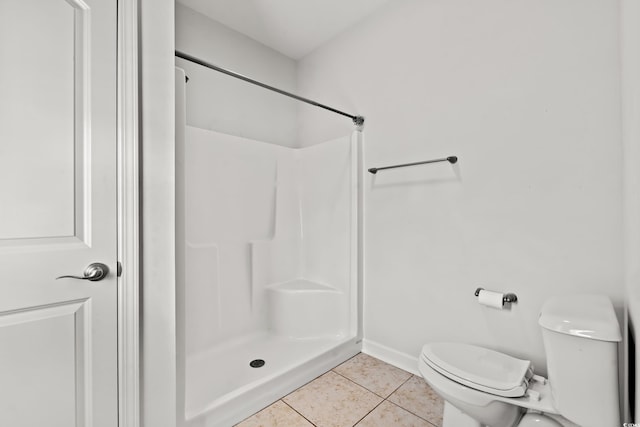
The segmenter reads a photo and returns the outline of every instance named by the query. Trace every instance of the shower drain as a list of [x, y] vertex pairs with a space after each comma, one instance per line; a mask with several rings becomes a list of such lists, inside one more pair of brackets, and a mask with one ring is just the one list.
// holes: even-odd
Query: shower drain
[[249, 364], [252, 368], [259, 368], [265, 365], [265, 361], [261, 359], [254, 359], [256, 360], [252, 360]]

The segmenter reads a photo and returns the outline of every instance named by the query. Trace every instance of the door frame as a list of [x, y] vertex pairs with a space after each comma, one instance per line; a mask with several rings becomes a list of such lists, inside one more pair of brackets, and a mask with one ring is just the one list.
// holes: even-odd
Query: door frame
[[118, 13], [117, 18], [117, 189], [118, 289], [118, 413], [118, 427], [138, 427], [140, 423], [140, 303], [139, 298], [140, 294], [139, 189], [139, 107], [138, 36], [138, 0], [117, 0]]

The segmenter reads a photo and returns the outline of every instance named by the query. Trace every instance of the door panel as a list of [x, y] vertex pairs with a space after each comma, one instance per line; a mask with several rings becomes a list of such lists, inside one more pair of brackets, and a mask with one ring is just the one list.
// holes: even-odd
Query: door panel
[[[0, 5], [0, 57], [7, 59], [7, 65], [0, 67], [0, 385], [0, 426], [27, 427], [117, 426], [117, 310], [116, 259], [116, 0], [1, 0]], [[85, 268], [94, 261], [104, 263], [112, 270], [105, 279], [96, 282], [58, 277], [64, 275], [82, 275]]]
[[[76, 33], [79, 41], [88, 37], [82, 25], [83, 19], [76, 19], [76, 12], [86, 16], [87, 11], [62, 0], [37, 1], [3, 0], [0, 6], [0, 53], [11, 65], [0, 70], [0, 91], [3, 101], [0, 107], [0, 181], [12, 184], [3, 187], [4, 209], [0, 210], [0, 239], [67, 236], [75, 235], [75, 174], [74, 165], [76, 146], [83, 147], [82, 132], [76, 142], [74, 124], [83, 120], [75, 120], [76, 108], [81, 115], [82, 105], [75, 105], [75, 91], [84, 91], [82, 75], [84, 64], [80, 61], [76, 71], [74, 56], [82, 57], [83, 43], [75, 43]], [[49, 176], [47, 180], [38, 179], [43, 173]], [[46, 27], [46, 37], [33, 37], [42, 34]]]
[[[40, 307], [3, 315], [0, 319], [0, 359], [11, 368], [3, 376], [0, 391], [0, 401], [13, 403], [2, 417], [18, 421], [24, 425], [36, 426], [41, 425], [74, 426], [76, 417], [76, 402], [75, 395], [76, 377], [81, 383], [86, 376], [75, 360], [76, 353], [83, 356], [82, 342], [86, 340], [83, 336], [76, 342], [76, 323], [76, 314], [82, 306], [82, 302]], [[82, 326], [83, 319], [80, 315], [78, 326]], [[43, 408], [47, 410], [33, 410], [33, 408]], [[81, 402], [83, 407], [87, 402]]]

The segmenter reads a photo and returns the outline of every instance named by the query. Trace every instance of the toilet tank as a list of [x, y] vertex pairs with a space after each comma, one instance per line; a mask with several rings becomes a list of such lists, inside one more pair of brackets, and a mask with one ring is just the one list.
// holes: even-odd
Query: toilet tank
[[611, 302], [607, 297], [598, 295], [572, 295], [551, 298], [543, 306], [539, 318], [547, 360], [548, 377], [555, 406], [559, 413], [571, 421], [584, 427], [620, 426], [619, 404], [618, 367], [618, 344], [621, 340], [620, 328]]

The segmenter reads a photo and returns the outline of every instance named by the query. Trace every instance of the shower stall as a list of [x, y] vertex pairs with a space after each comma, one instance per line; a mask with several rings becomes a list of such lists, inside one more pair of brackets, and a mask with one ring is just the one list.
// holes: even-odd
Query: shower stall
[[[361, 117], [353, 116], [355, 127], [351, 134], [303, 148], [293, 148], [187, 124], [186, 72], [176, 68], [176, 227], [178, 347], [178, 418], [183, 427], [229, 427], [359, 352], [361, 347], [361, 309], [362, 146]], [[182, 58], [216, 73], [212, 65], [182, 54]], [[230, 71], [231, 76], [245, 80], [246, 84], [260, 84]], [[323, 105], [315, 103], [340, 114], [348, 115]], [[315, 102], [297, 96], [303, 102]]]

